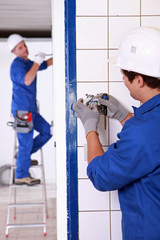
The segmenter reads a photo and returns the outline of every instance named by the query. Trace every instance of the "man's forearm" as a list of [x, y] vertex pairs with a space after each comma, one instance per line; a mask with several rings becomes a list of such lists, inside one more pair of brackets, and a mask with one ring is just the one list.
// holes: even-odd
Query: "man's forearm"
[[25, 85], [29, 86], [34, 80], [36, 76], [37, 72], [39, 68], [39, 64], [35, 63], [34, 63], [30, 70], [26, 73], [25, 78]]
[[50, 59], [46, 60], [47, 64], [47, 66], [51, 66], [53, 63], [53, 58], [48, 58]]
[[133, 117], [133, 114], [129, 113], [128, 114], [125, 118], [126, 119], [124, 119], [120, 122], [122, 126], [124, 125], [126, 121]]
[[88, 165], [93, 159], [94, 158], [98, 156], [100, 156], [104, 154], [103, 148], [102, 147], [97, 133], [93, 131], [94, 132], [89, 132], [86, 138], [87, 139], [88, 155]]

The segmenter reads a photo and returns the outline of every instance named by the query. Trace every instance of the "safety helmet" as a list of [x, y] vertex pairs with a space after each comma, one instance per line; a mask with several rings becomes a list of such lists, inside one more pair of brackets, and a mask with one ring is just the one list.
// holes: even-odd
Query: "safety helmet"
[[17, 34], [13, 34], [9, 36], [7, 42], [10, 52], [11, 51], [15, 48], [18, 43], [20, 43], [20, 42], [25, 40], [21, 35]]
[[116, 65], [122, 69], [139, 73], [149, 76], [160, 78], [160, 30], [158, 29], [147, 27], [140, 27], [129, 32], [122, 40], [119, 47], [118, 55], [116, 63]]

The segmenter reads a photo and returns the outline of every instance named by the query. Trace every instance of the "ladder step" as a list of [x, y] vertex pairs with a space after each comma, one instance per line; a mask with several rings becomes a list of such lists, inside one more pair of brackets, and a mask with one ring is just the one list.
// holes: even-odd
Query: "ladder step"
[[32, 186], [24, 185], [26, 184], [18, 185], [14, 184], [10, 185], [10, 188], [34, 188], [32, 187], [36, 188], [41, 187], [45, 184], [41, 183], [39, 184], [37, 184]]
[[15, 204], [8, 204], [8, 207], [12, 208], [13, 207], [18, 207], [31, 206], [44, 206], [44, 203], [17, 203]]
[[31, 224], [9, 224], [5, 227], [10, 228], [16, 228], [31, 227], [42, 227], [46, 226], [46, 223], [33, 223]]
[[[31, 165], [30, 168], [35, 168], [40, 167], [40, 168], [44, 166], [41, 164], [37, 164], [39, 165]], [[11, 168], [16, 169], [16, 165], [12, 165]]]

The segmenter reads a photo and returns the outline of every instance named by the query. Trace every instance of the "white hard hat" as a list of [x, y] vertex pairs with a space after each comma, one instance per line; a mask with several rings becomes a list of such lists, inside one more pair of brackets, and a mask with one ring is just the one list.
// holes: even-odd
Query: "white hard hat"
[[119, 47], [118, 57], [117, 58], [116, 65], [122, 69], [139, 73], [149, 76], [160, 78], [160, 30], [158, 29], [147, 27], [142, 27], [138, 28], [131, 31], [123, 38]]
[[17, 34], [13, 34], [9, 36], [7, 42], [10, 52], [11, 51], [15, 48], [18, 43], [20, 43], [20, 42], [25, 40], [21, 35]]

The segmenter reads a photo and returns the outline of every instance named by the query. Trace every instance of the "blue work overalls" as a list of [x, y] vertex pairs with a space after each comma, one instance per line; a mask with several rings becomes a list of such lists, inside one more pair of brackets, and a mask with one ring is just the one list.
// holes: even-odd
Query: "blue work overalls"
[[118, 190], [120, 205], [122, 213], [122, 230], [123, 240], [160, 240], [160, 95], [157, 95], [138, 108], [134, 108], [134, 117], [127, 121], [126, 122], [122, 130], [118, 135], [119, 140], [111, 145], [107, 151], [101, 156], [96, 157], [88, 166], [87, 171], [88, 176], [96, 188], [101, 191]]
[[[12, 104], [12, 112], [14, 117], [16, 115], [16, 111], [21, 110], [28, 111], [32, 113], [33, 123], [33, 130], [28, 133], [17, 133], [19, 144], [17, 158], [16, 178], [24, 178], [29, 176], [30, 158], [32, 153], [36, 152], [38, 150], [51, 138], [50, 129], [50, 124], [37, 112], [36, 95], [36, 88], [37, 76], [30, 86], [26, 86], [24, 82], [26, 73], [29, 71], [33, 64], [33, 61], [29, 60], [27, 61], [19, 57], [18, 57], [11, 63], [10, 73], [11, 79], [13, 83]], [[41, 65], [39, 70], [47, 69], [47, 64], [45, 60]], [[40, 134], [33, 139], [34, 130], [36, 130]]]

